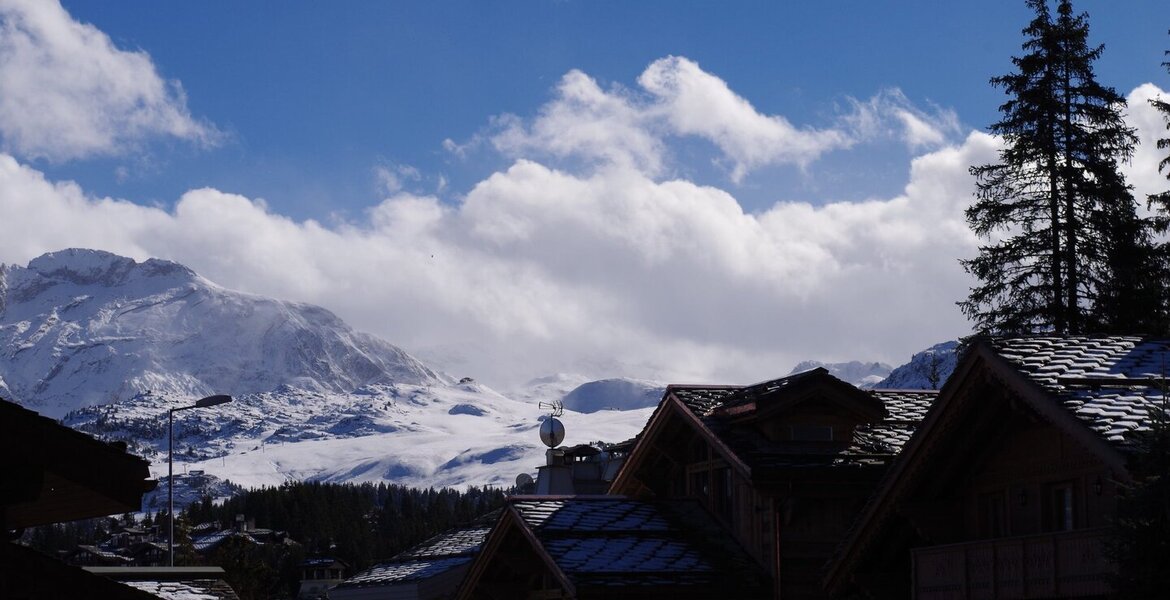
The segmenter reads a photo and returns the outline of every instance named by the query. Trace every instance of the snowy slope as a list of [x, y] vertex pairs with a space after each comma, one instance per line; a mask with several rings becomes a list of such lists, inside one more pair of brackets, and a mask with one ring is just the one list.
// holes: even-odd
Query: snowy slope
[[896, 368], [883, 380], [873, 387], [888, 389], [940, 389], [956, 367], [957, 357], [958, 341], [948, 341], [937, 344], [925, 350], [914, 354], [909, 362]]
[[810, 360], [799, 363], [789, 374], [794, 374], [814, 369], [819, 367], [827, 369], [833, 376], [862, 388], [872, 388], [890, 374], [893, 368], [885, 363], [855, 361], [836, 363], [827, 363]]
[[0, 373], [5, 395], [48, 416], [58, 417], [75, 408], [109, 403], [147, 392], [179, 398], [195, 398], [214, 393], [244, 394], [271, 391], [282, 385], [317, 391], [344, 392], [372, 382], [437, 383], [441, 377], [397, 347], [374, 337], [356, 332], [331, 313], [319, 307], [276, 300], [225, 290], [176, 263], [154, 259], [141, 263], [105, 252], [73, 249], [42, 255], [25, 267], [7, 266], [0, 269]]
[[[509, 485], [520, 472], [531, 473], [545, 461], [537, 430], [544, 412], [530, 403], [511, 400], [473, 382], [455, 385], [376, 384], [343, 394], [290, 389], [240, 396], [234, 403], [176, 414], [176, 471], [201, 470], [244, 486], [277, 485], [288, 480], [357, 481], [391, 481], [416, 486]], [[154, 475], [166, 475], [166, 401], [156, 396], [144, 395], [111, 405], [85, 408], [67, 415], [65, 424], [110, 439], [127, 440], [131, 451], [152, 460]], [[566, 411], [561, 418], [568, 432], [566, 443], [628, 439], [640, 431], [653, 409], [592, 415]]]
[[667, 385], [659, 382], [626, 378], [612, 378], [584, 383], [563, 396], [564, 408], [584, 413], [593, 413], [604, 410], [631, 410], [657, 406], [662, 397]]
[[[387, 342], [353, 330], [323, 308], [243, 294], [222, 288], [175, 263], [159, 260], [138, 262], [101, 251], [69, 250], [39, 256], [26, 267], [0, 265], [0, 393], [46, 415], [63, 418], [66, 424], [106, 439], [126, 441], [131, 451], [152, 461], [152, 474], [166, 476], [167, 411], [214, 392], [234, 395], [230, 404], [175, 414], [175, 473], [204, 470], [208, 481], [228, 480], [243, 486], [276, 485], [288, 480], [361, 481], [385, 480], [417, 486], [510, 485], [518, 473], [532, 473], [545, 459], [537, 428], [546, 411], [536, 406], [540, 400], [557, 400], [584, 380], [574, 376], [556, 376], [532, 383], [518, 399], [511, 399], [471, 380], [452, 381]], [[569, 432], [565, 443], [628, 439], [641, 430], [652, 409], [590, 414], [567, 411], [562, 418]]]

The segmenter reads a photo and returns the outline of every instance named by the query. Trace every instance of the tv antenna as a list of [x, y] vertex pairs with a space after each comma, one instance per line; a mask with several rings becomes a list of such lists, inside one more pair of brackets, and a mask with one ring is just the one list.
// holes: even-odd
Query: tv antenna
[[543, 420], [540, 426], [539, 431], [540, 438], [543, 443], [550, 448], [554, 448], [559, 445], [565, 436], [565, 427], [557, 417], [562, 416], [564, 411], [563, 403], [558, 400], [547, 402], [539, 402], [538, 407], [544, 409], [549, 409], [550, 413], [548, 418]]
[[538, 403], [538, 408], [546, 409], [550, 409], [550, 413], [549, 416], [553, 418], [563, 416], [564, 409], [562, 401], [558, 400], [552, 400], [554, 401], [546, 402], [542, 401]]

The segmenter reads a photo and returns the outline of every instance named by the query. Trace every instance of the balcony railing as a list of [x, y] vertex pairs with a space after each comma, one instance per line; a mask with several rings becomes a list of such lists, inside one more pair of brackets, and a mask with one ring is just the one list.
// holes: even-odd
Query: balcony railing
[[945, 600], [996, 598], [1022, 598], [1080, 597], [1107, 594], [1111, 590], [1107, 580], [1112, 568], [1102, 552], [1109, 529], [1099, 528], [1046, 534], [984, 540], [976, 542], [919, 548], [912, 551], [915, 598], [919, 600]]

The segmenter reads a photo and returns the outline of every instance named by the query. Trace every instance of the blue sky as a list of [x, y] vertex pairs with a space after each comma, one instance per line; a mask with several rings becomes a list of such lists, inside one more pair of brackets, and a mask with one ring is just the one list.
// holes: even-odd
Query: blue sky
[[[212, 152], [178, 146], [155, 148], [148, 159], [130, 156], [44, 167], [50, 174], [83, 179], [93, 192], [169, 204], [191, 187], [210, 186], [264, 199], [290, 216], [320, 218], [337, 211], [356, 211], [381, 199], [371, 168], [382, 163], [409, 164], [430, 179], [442, 175], [451, 183], [446, 195], [457, 195], [502, 163], [489, 157], [459, 161], [443, 151], [442, 141], [466, 141], [498, 114], [532, 115], [550, 96], [550, 90], [567, 71], [578, 68], [604, 85], [630, 86], [649, 63], [668, 55], [685, 56], [720, 78], [763, 113], [784, 115], [796, 125], [823, 126], [852, 99], [867, 99], [883, 89], [898, 88], [915, 104], [953, 109], [965, 127], [982, 128], [994, 120], [1003, 95], [986, 84], [989, 78], [1007, 71], [1029, 14], [1021, 1], [941, 3], [935, 1], [850, 3], [782, 2], [354, 2], [332, 7], [314, 2], [284, 3], [279, 11], [266, 3], [165, 3], [65, 1], [72, 16], [105, 32], [120, 49], [148, 51], [162, 77], [182, 82], [191, 114], [223, 129], [230, 137]], [[870, 156], [829, 157], [807, 174], [787, 168], [761, 171], [737, 186], [742, 200], [755, 210], [782, 198], [859, 198], [896, 191], [904, 182], [905, 155], [886, 157], [876, 151]], [[1102, 80], [1123, 90], [1161, 75], [1157, 63], [1170, 27], [1170, 3], [1126, 2], [1124, 9], [1103, 2], [1089, 3], [1095, 40], [1108, 46], [1099, 68]], [[721, 177], [697, 160], [687, 173], [719, 185]]]
[[[994, 158], [996, 141], [982, 134], [1005, 97], [987, 79], [1008, 72], [1030, 15], [1022, 2], [384, 2], [190, 3], [0, 0], [7, 41], [0, 38], [0, 159], [9, 159], [0, 208], [15, 224], [0, 248], [0, 262], [23, 263], [43, 251], [76, 245], [179, 260], [226, 286], [325, 305], [353, 323], [450, 367], [504, 382], [558, 370], [680, 379], [749, 380], [779, 375], [801, 358], [904, 361], [912, 351], [967, 332], [954, 304], [970, 284], [956, 262], [975, 250], [960, 213], [971, 196], [966, 166]], [[1131, 121], [1151, 140], [1161, 124], [1144, 101], [1170, 86], [1161, 53], [1170, 46], [1170, 2], [1076, 2], [1091, 15], [1092, 41], [1106, 45], [1097, 78], [1135, 99]], [[1129, 173], [1139, 193], [1157, 190], [1156, 153], [1143, 147]]]

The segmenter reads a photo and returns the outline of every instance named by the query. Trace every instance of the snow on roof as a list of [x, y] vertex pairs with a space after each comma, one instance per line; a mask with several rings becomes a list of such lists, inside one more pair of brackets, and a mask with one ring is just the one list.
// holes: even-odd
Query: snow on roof
[[454, 529], [437, 535], [397, 555], [391, 560], [378, 564], [347, 579], [338, 586], [343, 588], [398, 584], [428, 578], [469, 563], [480, 550], [491, 527], [485, 523]]
[[579, 496], [557, 497], [521, 496], [509, 499], [509, 503], [519, 516], [523, 525], [538, 539], [544, 551], [563, 573], [579, 585], [622, 586], [665, 585], [710, 585], [729, 577], [736, 579], [749, 561], [722, 546], [718, 553], [714, 549], [719, 543], [708, 537], [715, 535], [683, 500], [673, 513], [671, 503], [634, 500], [621, 496]]
[[1110, 442], [1124, 445], [1127, 433], [1148, 430], [1150, 410], [1163, 405], [1165, 399], [1164, 384], [1170, 365], [1170, 340], [1152, 339], [1130, 336], [1088, 336], [1038, 337], [990, 338], [988, 342], [993, 350], [1023, 374], [1054, 395], [1062, 406], [1083, 421], [1093, 430]]
[[843, 452], [833, 455], [807, 455], [795, 454], [789, 449], [774, 451], [762, 446], [761, 440], [745, 440], [736, 427], [726, 427], [715, 413], [721, 408], [743, 402], [744, 398], [751, 395], [758, 396], [784, 389], [801, 380], [811, 378], [815, 371], [810, 371], [750, 386], [671, 386], [668, 393], [672, 393], [714, 433], [722, 439], [748, 464], [770, 468], [870, 464], [884, 463], [898, 453], [924, 417], [938, 394], [932, 390], [866, 390], [886, 408], [886, 416], [879, 422], [858, 425], [848, 446]]
[[223, 596], [211, 593], [204, 585], [194, 585], [190, 582], [150, 581], [142, 581], [133, 580], [122, 582], [126, 585], [140, 590], [166, 600], [220, 600]]

